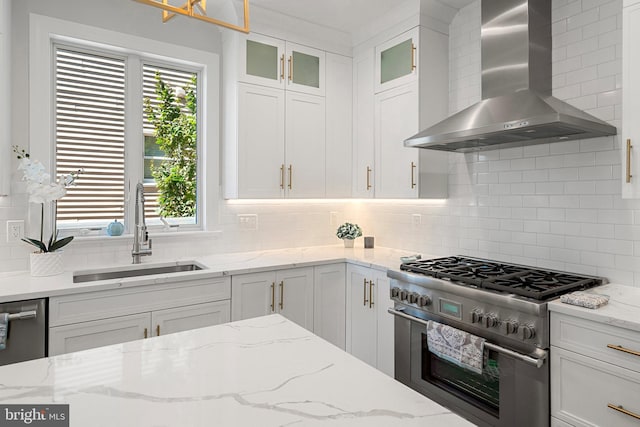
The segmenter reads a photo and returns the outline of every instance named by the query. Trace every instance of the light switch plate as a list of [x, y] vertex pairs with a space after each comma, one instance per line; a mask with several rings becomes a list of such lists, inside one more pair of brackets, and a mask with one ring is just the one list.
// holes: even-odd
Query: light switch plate
[[24, 237], [24, 220], [12, 220], [7, 222], [6, 230], [7, 234], [7, 243], [18, 242]]
[[258, 218], [256, 214], [238, 214], [238, 218], [240, 226], [240, 229], [245, 230], [258, 230]]

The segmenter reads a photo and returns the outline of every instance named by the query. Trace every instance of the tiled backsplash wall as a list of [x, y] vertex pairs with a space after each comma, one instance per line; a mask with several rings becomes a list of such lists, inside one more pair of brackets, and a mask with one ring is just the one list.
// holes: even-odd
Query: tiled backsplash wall
[[[296, 203], [282, 202], [220, 202], [221, 235], [208, 234], [181, 239], [158, 238], [154, 243], [154, 258], [170, 257], [177, 253], [181, 256], [338, 243], [334, 236], [335, 226], [329, 225], [330, 212], [337, 212], [337, 221], [358, 221], [366, 235], [376, 235], [376, 246], [396, 247], [425, 254], [439, 255], [460, 253], [577, 272], [602, 275], [618, 283], [640, 286], [640, 201], [621, 199], [621, 159], [618, 138], [600, 138], [462, 155], [450, 155], [450, 198], [442, 201], [325, 201]], [[621, 0], [553, 0], [553, 81], [554, 95], [621, 128]], [[480, 1], [476, 1], [458, 13], [450, 27], [450, 111], [454, 112], [480, 100]], [[108, 262], [130, 262], [130, 241], [104, 239], [100, 241], [75, 242], [69, 247], [67, 261], [83, 267]], [[26, 217], [26, 199], [18, 195], [0, 201], [0, 271], [26, 269], [28, 249], [25, 244], [6, 244], [4, 221]], [[240, 229], [237, 214], [258, 214], [258, 231]]]

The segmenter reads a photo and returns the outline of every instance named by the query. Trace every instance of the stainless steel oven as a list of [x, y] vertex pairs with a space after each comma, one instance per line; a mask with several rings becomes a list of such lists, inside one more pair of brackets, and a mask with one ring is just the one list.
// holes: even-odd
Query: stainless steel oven
[[[469, 257], [457, 256], [425, 260], [419, 260], [401, 265], [400, 270], [389, 270], [387, 274], [391, 281], [390, 296], [395, 305], [388, 311], [395, 316], [395, 376], [398, 380], [480, 426], [513, 427], [546, 427], [550, 426], [549, 341], [549, 324], [547, 302], [563, 293], [606, 283], [605, 279]], [[428, 321], [434, 321], [480, 338], [484, 347], [482, 366], [478, 373], [441, 358], [430, 352], [427, 337]]]
[[[429, 352], [426, 336], [426, 320], [395, 310], [390, 310], [395, 316], [395, 377], [403, 383], [463, 416], [479, 426], [502, 426], [506, 427], [521, 426], [549, 426], [549, 368], [546, 358], [546, 352], [541, 352], [538, 359], [487, 342], [485, 353], [485, 367], [481, 375], [464, 369]], [[432, 319], [446, 324], [446, 319], [436, 317]]]

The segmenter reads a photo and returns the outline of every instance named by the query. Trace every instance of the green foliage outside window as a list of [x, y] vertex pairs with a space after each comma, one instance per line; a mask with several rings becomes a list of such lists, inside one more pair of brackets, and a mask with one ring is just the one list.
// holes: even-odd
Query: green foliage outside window
[[151, 165], [151, 171], [159, 192], [159, 214], [165, 217], [193, 217], [196, 213], [197, 126], [196, 115], [197, 110], [196, 85], [196, 75], [192, 77], [191, 82], [184, 87], [182, 92], [171, 87], [161, 80], [159, 72], [155, 75], [156, 85], [156, 92], [158, 104], [154, 106], [148, 98], [144, 99], [145, 111], [149, 120], [154, 125], [157, 146], [165, 153], [166, 158], [160, 161], [154, 160]]

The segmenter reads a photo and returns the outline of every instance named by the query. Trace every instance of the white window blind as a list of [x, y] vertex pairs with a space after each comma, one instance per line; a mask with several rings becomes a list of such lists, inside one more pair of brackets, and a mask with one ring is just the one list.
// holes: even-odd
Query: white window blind
[[124, 140], [125, 118], [125, 61], [121, 59], [58, 47], [55, 51], [55, 127], [56, 149], [56, 176], [83, 168], [84, 172], [76, 182], [76, 186], [68, 189], [67, 195], [58, 201], [57, 218], [60, 223], [109, 221], [124, 218]]

